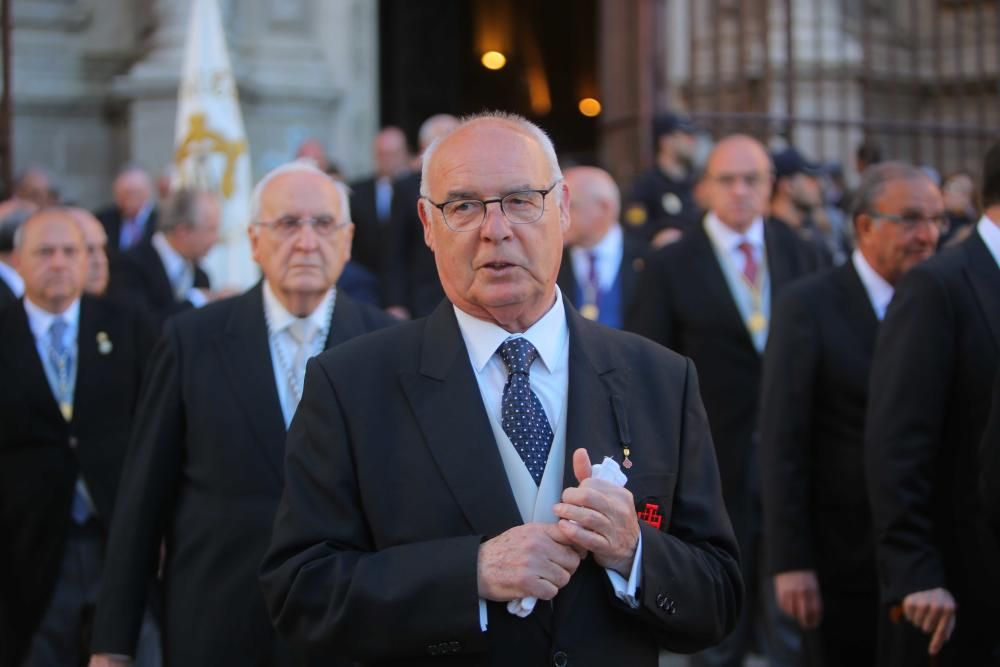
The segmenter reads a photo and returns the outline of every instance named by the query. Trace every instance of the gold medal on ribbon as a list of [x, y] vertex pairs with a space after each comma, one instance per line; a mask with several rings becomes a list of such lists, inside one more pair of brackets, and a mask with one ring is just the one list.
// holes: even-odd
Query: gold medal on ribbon
[[767, 320], [761, 312], [753, 312], [748, 320], [748, 328], [753, 334], [757, 334], [763, 331], [767, 326]]
[[597, 306], [593, 303], [583, 304], [580, 311], [582, 316], [587, 319], [592, 321], [596, 321], [599, 316], [599, 310]]
[[60, 411], [66, 422], [70, 422], [72, 420], [73, 412], [73, 405], [66, 401], [62, 401], [59, 405]]

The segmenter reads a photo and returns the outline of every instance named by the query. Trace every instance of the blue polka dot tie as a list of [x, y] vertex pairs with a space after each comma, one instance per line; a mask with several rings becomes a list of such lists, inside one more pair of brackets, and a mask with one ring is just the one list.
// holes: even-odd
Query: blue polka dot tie
[[540, 484], [553, 438], [553, 433], [546, 414], [537, 396], [530, 388], [529, 375], [531, 365], [538, 356], [538, 351], [526, 338], [507, 339], [498, 349], [498, 353], [508, 369], [509, 375], [502, 395], [502, 427], [521, 457], [536, 484]]

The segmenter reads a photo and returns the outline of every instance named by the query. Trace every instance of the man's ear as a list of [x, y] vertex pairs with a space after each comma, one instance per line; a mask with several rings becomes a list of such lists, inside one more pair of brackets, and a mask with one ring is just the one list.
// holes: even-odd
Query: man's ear
[[434, 244], [432, 224], [433, 225], [432, 214], [429, 210], [429, 204], [425, 206], [426, 200], [420, 198], [416, 203], [418, 216], [422, 224], [425, 243], [432, 252], [435, 250]]

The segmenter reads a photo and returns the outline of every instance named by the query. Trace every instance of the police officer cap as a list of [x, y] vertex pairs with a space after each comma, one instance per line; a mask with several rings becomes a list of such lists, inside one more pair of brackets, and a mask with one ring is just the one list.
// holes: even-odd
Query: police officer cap
[[698, 131], [696, 125], [686, 116], [672, 112], [665, 112], [657, 115], [654, 119], [653, 125], [654, 137], [658, 137], [676, 132], [683, 132], [689, 134], [693, 134]]
[[810, 176], [819, 176], [822, 172], [822, 167], [819, 163], [811, 162], [794, 148], [789, 147], [772, 154], [772, 159], [774, 166], [776, 178], [790, 177], [796, 174], [801, 173]]

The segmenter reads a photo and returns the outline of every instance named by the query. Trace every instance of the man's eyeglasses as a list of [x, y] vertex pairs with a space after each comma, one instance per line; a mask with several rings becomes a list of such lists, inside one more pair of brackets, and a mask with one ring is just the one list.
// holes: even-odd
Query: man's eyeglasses
[[298, 234], [301, 229], [307, 226], [311, 226], [316, 234], [321, 237], [331, 237], [339, 230], [347, 226], [349, 222], [337, 222], [336, 217], [324, 215], [309, 217], [300, 217], [288, 215], [272, 221], [259, 221], [254, 224], [268, 228], [276, 236], [283, 239], [290, 238]]
[[899, 225], [907, 232], [913, 232], [923, 224], [928, 223], [942, 234], [946, 233], [950, 227], [950, 222], [946, 215], [942, 214], [932, 215], [929, 216], [914, 212], [907, 212], [900, 215], [886, 214], [875, 212], [869, 212], [868, 216], [874, 219], [881, 219], [889, 221]]
[[450, 200], [439, 204], [424, 196], [427, 201], [441, 211], [445, 224], [452, 230], [458, 232], [474, 231], [484, 224], [487, 206], [492, 203], [499, 203], [501, 211], [507, 220], [513, 224], [531, 224], [538, 221], [544, 214], [546, 195], [553, 190], [560, 181], [556, 180], [548, 189], [535, 189], [512, 192], [502, 197], [484, 200], [474, 199], [460, 199]]

